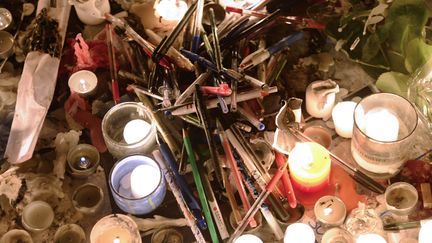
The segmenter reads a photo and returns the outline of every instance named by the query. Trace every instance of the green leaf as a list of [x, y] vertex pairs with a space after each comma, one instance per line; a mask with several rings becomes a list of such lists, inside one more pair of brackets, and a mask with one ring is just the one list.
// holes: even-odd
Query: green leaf
[[384, 92], [392, 93], [397, 94], [404, 97], [407, 97], [407, 93], [408, 87], [407, 83], [409, 76], [406, 75], [401, 73], [390, 71], [392, 72], [386, 72], [380, 75], [376, 83], [377, 88], [381, 91]]
[[407, 70], [411, 73], [417, 69], [425, 64], [427, 60], [432, 57], [432, 46], [427, 44], [422, 38], [416, 38], [412, 40], [411, 40], [406, 47], [406, 51], [405, 66]]

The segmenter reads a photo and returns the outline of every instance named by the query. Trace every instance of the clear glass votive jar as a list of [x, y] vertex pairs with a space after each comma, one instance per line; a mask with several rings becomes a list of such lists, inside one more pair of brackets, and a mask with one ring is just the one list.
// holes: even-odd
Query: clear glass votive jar
[[136, 215], [141, 215], [149, 213], [156, 209], [163, 202], [166, 192], [166, 184], [159, 164], [152, 159], [143, 155], [132, 155], [124, 158], [117, 162], [112, 168], [109, 177], [109, 185], [115, 202], [119, 208], [128, 213]]
[[69, 172], [73, 177], [78, 178], [86, 178], [93, 174], [96, 170], [99, 165], [100, 159], [100, 155], [96, 147], [92, 145], [88, 144], [79, 144], [68, 151], [67, 160]]
[[152, 111], [141, 103], [133, 102], [125, 102], [116, 105], [109, 110], [105, 115], [102, 121], [102, 132], [107, 147], [112, 156], [116, 158], [120, 158], [136, 153], [146, 154], [150, 153], [156, 144], [156, 133], [157, 131], [155, 123], [152, 121], [151, 116]]
[[361, 100], [357, 105], [354, 112], [354, 123], [353, 134], [351, 142], [351, 152], [354, 159], [361, 169], [372, 177], [384, 179], [389, 178], [398, 173], [406, 161], [408, 152], [412, 144], [412, 135], [417, 126], [418, 118], [414, 105], [404, 98], [395, 94], [387, 93], [376, 93], [368, 96]]
[[74, 190], [72, 197], [72, 202], [75, 209], [80, 212], [87, 215], [94, 214], [101, 208], [103, 202], [104, 196], [103, 189], [98, 186], [94, 184], [90, 183], [85, 183]]
[[21, 218], [24, 228], [31, 232], [38, 233], [48, 229], [51, 225], [54, 219], [54, 212], [51, 206], [47, 203], [43, 201], [33, 201], [24, 207]]

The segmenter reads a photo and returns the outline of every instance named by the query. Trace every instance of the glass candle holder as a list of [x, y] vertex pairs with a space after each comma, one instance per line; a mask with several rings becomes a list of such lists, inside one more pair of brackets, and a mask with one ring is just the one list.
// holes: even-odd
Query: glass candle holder
[[68, 224], [61, 226], [56, 232], [54, 236], [54, 243], [84, 243], [86, 242], [86, 238], [85, 233], [81, 226], [80, 226], [76, 224]]
[[86, 70], [81, 70], [76, 72], [71, 75], [68, 81], [68, 85], [71, 91], [76, 93], [80, 95], [81, 96], [88, 96], [92, 94], [95, 90], [97, 86], [98, 81], [97, 77], [93, 72]]
[[341, 228], [335, 227], [336, 228], [332, 228], [326, 231], [323, 236], [321, 242], [324, 243], [354, 243], [354, 240], [352, 235], [347, 231]]
[[84, 214], [94, 214], [100, 209], [103, 202], [104, 194], [100, 187], [91, 183], [86, 183], [76, 188], [72, 196], [72, 202], [75, 209], [80, 212]]
[[293, 186], [302, 191], [308, 193], [316, 192], [326, 188], [329, 184], [330, 177], [331, 161], [329, 153], [324, 147], [317, 143], [313, 142], [307, 142], [303, 143], [297, 143], [296, 145], [290, 153], [288, 160], [291, 179]]
[[151, 111], [141, 103], [131, 102], [125, 102], [114, 106], [106, 113], [102, 121], [102, 131], [105, 142], [111, 155], [117, 158], [121, 158], [128, 155], [140, 153], [143, 154], [150, 153], [156, 144], [156, 133], [157, 131], [155, 123], [151, 120]]
[[133, 219], [125, 215], [121, 214], [111, 214], [100, 219], [93, 227], [90, 234], [90, 243], [120, 243], [124, 242], [133, 243], [140, 243], [142, 242], [140, 234], [137, 225]]
[[68, 151], [67, 160], [69, 172], [73, 177], [78, 178], [86, 178], [94, 173], [99, 165], [100, 159], [100, 155], [96, 147], [89, 144], [79, 144]]
[[415, 187], [408, 183], [404, 182], [396, 182], [387, 187], [384, 195], [385, 197], [385, 203], [388, 210], [398, 215], [409, 215], [415, 208], [417, 204], [418, 200], [418, 193]]
[[294, 223], [290, 225], [286, 229], [283, 242], [286, 243], [314, 243], [315, 241], [315, 235], [314, 231], [310, 225], [303, 223]]
[[33, 201], [24, 207], [21, 218], [24, 228], [32, 232], [36, 233], [41, 232], [45, 230], [50, 227], [53, 221], [54, 217], [54, 212], [51, 206], [47, 203], [43, 201]]
[[354, 159], [361, 168], [372, 177], [379, 178], [389, 178], [397, 173], [404, 164], [407, 159], [406, 157], [412, 141], [412, 135], [417, 126], [418, 120], [416, 109], [409, 101], [402, 97], [394, 94], [386, 93], [377, 93], [366, 97], [359, 102], [354, 111], [354, 123], [353, 136], [351, 142], [351, 152]]
[[162, 203], [166, 193], [166, 185], [159, 165], [151, 158], [141, 155], [133, 155], [124, 158], [116, 163], [111, 170], [109, 177], [109, 185], [113, 195], [114, 200], [119, 207], [119, 208], [128, 213], [139, 215], [150, 213]]
[[3, 59], [8, 58], [13, 52], [14, 40], [13, 35], [6, 31], [0, 31], [0, 58]]
[[0, 30], [2, 30], [6, 29], [10, 26], [13, 21], [13, 18], [11, 13], [8, 9], [4, 8], [0, 8]]
[[16, 242], [23, 243], [33, 243], [33, 242], [32, 238], [28, 232], [24, 230], [13, 229], [9, 231], [0, 238], [0, 242], [3, 243], [18, 243]]

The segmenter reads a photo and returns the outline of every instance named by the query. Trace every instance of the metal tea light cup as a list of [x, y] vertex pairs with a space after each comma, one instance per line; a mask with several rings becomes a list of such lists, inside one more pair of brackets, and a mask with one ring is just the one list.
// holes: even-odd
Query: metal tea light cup
[[[115, 202], [120, 209], [128, 213], [136, 215], [141, 215], [149, 213], [156, 209], [163, 201], [166, 193], [166, 184], [161, 170], [159, 164], [149, 157], [142, 155], [131, 155], [120, 160], [115, 164], [111, 170], [109, 177], [109, 185]], [[147, 169], [152, 168], [152, 170], [161, 172], [157, 178], [157, 186], [147, 195], [138, 196], [134, 192], [134, 188], [140, 189], [153, 183], [150, 182], [148, 176], [137, 177], [138, 181], [134, 180], [133, 176], [134, 170], [143, 165], [148, 166]]]
[[354, 159], [362, 170], [372, 177], [379, 178], [389, 178], [397, 173], [407, 160], [407, 154], [410, 148], [412, 141], [412, 135], [417, 126], [418, 118], [414, 105], [404, 98], [395, 94], [385, 93], [376, 93], [368, 96], [360, 101], [357, 105], [354, 112], [354, 123], [353, 134], [351, 142], [351, 152]]

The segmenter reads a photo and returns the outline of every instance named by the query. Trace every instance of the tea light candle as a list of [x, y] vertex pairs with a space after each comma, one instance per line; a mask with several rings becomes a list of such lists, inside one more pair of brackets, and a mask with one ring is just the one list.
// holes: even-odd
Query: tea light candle
[[315, 235], [313, 230], [309, 225], [302, 223], [293, 223], [287, 227], [284, 237], [284, 243], [314, 243], [315, 241]]
[[95, 172], [99, 165], [100, 159], [100, 155], [96, 147], [92, 145], [88, 144], [78, 144], [78, 145], [70, 149], [67, 156], [67, 161], [70, 174], [74, 177], [79, 178], [86, 178]]
[[392, 184], [386, 188], [385, 194], [385, 201], [387, 209], [398, 215], [407, 215], [411, 213], [414, 209], [417, 204], [418, 200], [418, 193], [415, 187], [408, 183], [402, 182], [398, 182]]
[[139, 165], [133, 170], [130, 176], [130, 184], [131, 192], [134, 198], [141, 198], [146, 196], [153, 192], [157, 188], [160, 183], [161, 177], [161, 170], [150, 165]]
[[86, 70], [81, 70], [76, 72], [71, 75], [68, 81], [68, 85], [72, 92], [78, 93], [79, 95], [86, 96], [92, 93], [95, 89], [97, 85], [98, 79], [97, 81], [97, 77], [93, 72]]
[[23, 230], [13, 229], [9, 231], [0, 238], [0, 242], [3, 243], [18, 243], [16, 242], [25, 243], [33, 243], [33, 241], [30, 235], [27, 231]]
[[177, 21], [181, 20], [183, 16], [186, 12], [188, 8], [186, 2], [179, 0], [161, 0], [157, 3], [155, 3], [155, 10], [156, 16], [159, 16], [166, 20], [171, 21]]
[[343, 101], [345, 102], [340, 102], [336, 104], [332, 111], [332, 117], [335, 127], [336, 133], [340, 136], [346, 138], [351, 138], [352, 136], [353, 127], [354, 123], [354, 111], [357, 104], [357, 103], [350, 101]]
[[142, 243], [138, 228], [135, 222], [129, 217], [125, 215], [119, 214], [111, 214], [100, 219], [94, 226], [91, 231], [90, 236], [90, 243], [109, 243], [111, 242], [116, 243], [128, 242], [126, 243]]
[[24, 207], [22, 214], [22, 223], [24, 227], [28, 230], [32, 232], [41, 232], [45, 230], [50, 227], [53, 221], [54, 217], [54, 213], [52, 207], [47, 203], [43, 201], [34, 201]]
[[328, 185], [331, 165], [331, 160], [328, 151], [322, 146], [314, 142], [306, 142], [304, 143], [297, 143], [291, 152], [288, 159], [290, 174], [293, 186], [304, 192], [315, 192], [324, 188]]
[[395, 115], [394, 115], [386, 109], [377, 107], [373, 109], [366, 113], [364, 120], [363, 128], [360, 128], [366, 135], [375, 140], [385, 142], [389, 142], [396, 141], [398, 137], [399, 129], [399, 122]]
[[263, 241], [258, 237], [252, 234], [245, 234], [243, 235], [242, 235], [236, 239], [235, 238], [234, 243], [263, 243]]
[[356, 241], [356, 243], [387, 243], [387, 241], [381, 236], [377, 234], [373, 233], [366, 233], [368, 234], [363, 234], [358, 237]]
[[431, 235], [432, 229], [432, 220], [429, 220], [424, 223], [423, 222], [421, 228], [419, 232], [419, 238], [418, 236], [419, 242], [420, 243], [428, 243], [432, 242], [432, 233]]
[[79, 225], [75, 224], [67, 224], [62, 226], [56, 231], [56, 232], [54, 236], [54, 243], [84, 243], [86, 240], [85, 232], [84, 231]]
[[320, 198], [315, 204], [314, 209], [314, 213], [317, 220], [322, 223], [329, 226], [337, 226], [341, 225], [344, 221], [346, 216], [346, 207], [342, 200], [335, 196], [328, 195]]
[[144, 139], [151, 131], [151, 125], [145, 121], [141, 119], [135, 119], [130, 121], [129, 121], [124, 128], [123, 132], [123, 136], [127, 144], [133, 144], [138, 142]]

